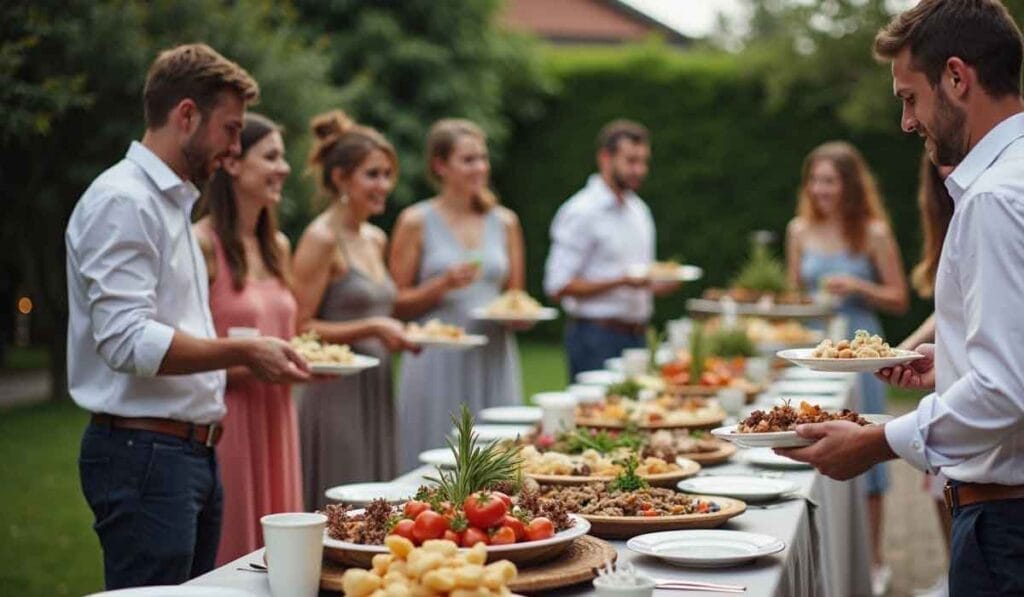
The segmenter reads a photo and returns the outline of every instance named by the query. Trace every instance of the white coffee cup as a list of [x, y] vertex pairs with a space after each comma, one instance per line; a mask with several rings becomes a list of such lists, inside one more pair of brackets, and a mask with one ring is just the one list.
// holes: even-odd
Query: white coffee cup
[[745, 376], [753, 382], [758, 383], [765, 381], [769, 377], [771, 365], [768, 357], [747, 357], [745, 364]]
[[727, 387], [719, 390], [716, 394], [716, 398], [724, 411], [728, 414], [734, 416], [738, 414], [745, 405], [746, 401], [746, 392], [739, 388], [731, 388]]
[[541, 429], [543, 434], [551, 435], [564, 430], [573, 429], [575, 425], [575, 412], [577, 401], [573, 394], [566, 392], [543, 392], [533, 396], [533, 402], [542, 409]]
[[624, 350], [622, 354], [622, 364], [623, 372], [628, 376], [636, 376], [645, 374], [649, 371], [650, 357], [650, 351], [645, 348], [630, 348]]
[[258, 337], [261, 335], [258, 328], [248, 327], [229, 327], [227, 331], [227, 336], [230, 338], [245, 338]]
[[597, 385], [572, 384], [567, 387], [566, 391], [574, 396], [578, 403], [593, 403], [600, 402], [606, 397], [606, 392], [605, 387]]
[[317, 513], [296, 513], [267, 514], [260, 519], [264, 536], [270, 589], [273, 597], [316, 597], [319, 592], [323, 548], [323, 535], [327, 519], [325, 515]]

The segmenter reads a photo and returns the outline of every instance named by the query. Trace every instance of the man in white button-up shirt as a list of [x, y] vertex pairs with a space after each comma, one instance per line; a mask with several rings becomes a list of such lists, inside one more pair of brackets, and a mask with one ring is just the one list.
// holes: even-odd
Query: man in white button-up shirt
[[876, 55], [892, 62], [894, 90], [903, 105], [902, 129], [922, 135], [931, 160], [939, 166], [956, 166], [945, 182], [955, 203], [936, 277], [936, 344], [917, 347], [927, 357], [907, 366], [883, 370], [878, 375], [896, 385], [936, 390], [921, 401], [916, 411], [877, 428], [861, 428], [849, 423], [806, 425], [796, 431], [818, 442], [807, 448], [784, 451], [787, 455], [811, 463], [830, 476], [849, 479], [874, 463], [899, 456], [921, 470], [942, 471], [950, 480], [945, 493], [953, 518], [949, 587], [951, 595], [1024, 595], [1024, 346], [1024, 103], [1020, 95], [1023, 38], [1010, 16], [997, 0], [926, 0], [893, 20], [876, 38]]
[[605, 126], [597, 137], [599, 173], [590, 176], [585, 186], [560, 207], [551, 225], [551, 245], [545, 268], [544, 287], [546, 294], [559, 301], [570, 318], [566, 328], [566, 347], [571, 378], [581, 371], [603, 368], [605, 359], [618, 356], [624, 348], [645, 346], [644, 331], [653, 311], [653, 296], [671, 292], [678, 284], [652, 286], [647, 280], [628, 275], [630, 266], [650, 264], [655, 258], [655, 226], [647, 205], [636, 193], [646, 177], [650, 155], [649, 132], [641, 124], [617, 119]]
[[281, 383], [308, 379], [308, 365], [283, 341], [271, 338], [217, 339], [209, 310], [206, 267], [191, 228], [191, 209], [199, 194], [198, 188], [231, 152], [237, 153], [245, 105], [258, 97], [258, 86], [243, 69], [202, 44], [169, 49], [158, 57], [147, 76], [145, 95], [146, 131], [141, 143], [133, 142], [123, 160], [100, 175], [83, 194], [70, 217], [66, 233], [69, 307], [68, 358], [69, 390], [76, 403], [94, 414], [82, 440], [79, 463], [83, 492], [95, 516], [95, 528], [103, 548], [106, 588], [179, 583], [212, 569], [219, 539], [222, 497], [213, 447], [221, 435], [217, 423], [225, 413], [223, 395], [226, 367], [247, 366], [259, 377]]

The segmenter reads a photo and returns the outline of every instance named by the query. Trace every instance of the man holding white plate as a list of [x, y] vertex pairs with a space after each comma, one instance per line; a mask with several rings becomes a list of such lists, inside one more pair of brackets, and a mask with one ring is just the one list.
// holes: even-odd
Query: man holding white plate
[[955, 204], [936, 279], [936, 344], [916, 347], [926, 358], [879, 371], [879, 377], [897, 386], [937, 390], [922, 400], [916, 411], [882, 426], [861, 427], [842, 421], [797, 427], [798, 435], [819, 441], [806, 448], [778, 450], [780, 454], [809, 463], [832, 478], [850, 479], [876, 463], [900, 456], [919, 469], [944, 473], [951, 479], [944, 492], [953, 520], [949, 589], [952, 595], [1024, 594], [1024, 576], [1019, 567], [1024, 558], [1024, 362], [1021, 358], [1024, 300], [1024, 102], [1019, 95], [1023, 50], [1021, 33], [999, 0], [926, 0], [896, 17], [875, 38], [875, 54], [892, 63], [894, 91], [903, 104], [902, 129], [922, 135], [931, 161], [940, 166], [956, 166], [945, 183]]

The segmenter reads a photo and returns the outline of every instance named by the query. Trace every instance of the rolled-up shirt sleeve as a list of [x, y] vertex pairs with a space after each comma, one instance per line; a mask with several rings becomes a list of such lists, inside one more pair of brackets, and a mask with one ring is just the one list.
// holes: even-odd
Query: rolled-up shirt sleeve
[[553, 297], [558, 295], [572, 280], [581, 274], [589, 250], [591, 246], [590, 238], [581, 213], [566, 210], [557, 214], [551, 226], [551, 244], [549, 254], [545, 265], [544, 290], [546, 294]]
[[929, 470], [955, 465], [993, 450], [1023, 428], [1024, 418], [1024, 318], [1021, 314], [1024, 303], [1024, 207], [1018, 200], [980, 193], [965, 205], [959, 237], [955, 283], [960, 285], [964, 299], [963, 307], [967, 332], [966, 343], [969, 371], [939, 395], [933, 394], [923, 399], [916, 410], [887, 424], [885, 430], [887, 440], [894, 452], [918, 468]]
[[160, 270], [159, 221], [151, 214], [146, 214], [133, 199], [111, 195], [98, 202], [88, 215], [71, 247], [86, 295], [92, 335], [98, 354], [115, 371], [143, 376], [155, 376], [175, 334], [174, 328], [156, 320], [156, 288]]

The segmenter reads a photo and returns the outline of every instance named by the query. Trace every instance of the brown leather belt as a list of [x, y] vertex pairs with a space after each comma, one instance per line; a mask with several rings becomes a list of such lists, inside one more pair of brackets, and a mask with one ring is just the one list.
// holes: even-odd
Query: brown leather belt
[[101, 413], [92, 415], [91, 420], [94, 424], [113, 428], [122, 429], [140, 430], [164, 434], [186, 440], [195, 441], [211, 448], [217, 444], [223, 434], [223, 426], [219, 423], [214, 423], [207, 425], [201, 425], [169, 419], [145, 417], [123, 417]]
[[1024, 486], [1011, 486], [995, 484], [985, 484], [965, 483], [955, 484], [946, 483], [943, 493], [947, 509], [952, 512], [954, 508], [963, 507], [978, 503], [994, 501], [1017, 499], [1024, 499]]
[[589, 323], [614, 331], [634, 335], [641, 335], [645, 334], [647, 327], [647, 323], [639, 323], [631, 322], [610, 318], [575, 318], [577, 321]]

